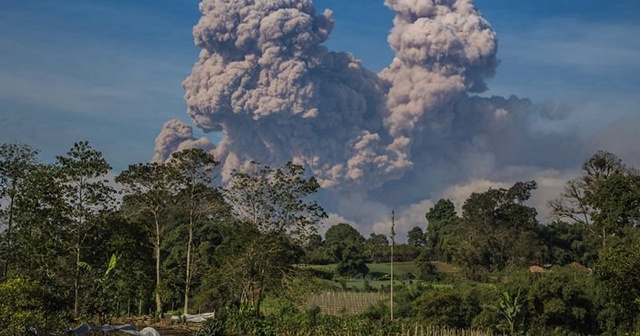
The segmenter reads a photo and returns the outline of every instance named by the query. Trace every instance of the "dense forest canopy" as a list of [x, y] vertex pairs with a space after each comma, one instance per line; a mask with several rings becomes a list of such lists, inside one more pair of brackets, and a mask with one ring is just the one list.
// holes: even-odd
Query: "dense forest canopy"
[[[93, 320], [117, 316], [215, 311], [236, 307], [256, 319], [262, 318], [264, 300], [278, 299], [300, 308], [306, 297], [336, 281], [349, 291], [347, 280], [384, 281], [387, 274], [374, 266], [390, 262], [392, 237], [378, 232], [365, 237], [347, 222], [329, 227], [323, 236], [316, 230], [327, 214], [312, 197], [321, 186], [302, 166], [291, 163], [276, 168], [254, 163], [246, 170], [233, 172], [230, 185], [220, 186], [217, 158], [197, 148], [177, 152], [165, 163], [134, 163], [110, 181], [107, 176], [111, 168], [100, 151], [81, 141], [49, 165], [38, 161], [38, 150], [24, 144], [3, 143], [0, 147], [0, 210], [2, 229], [0, 236], [0, 329], [9, 330], [7, 335], [27, 325], [53, 330], [74, 319]], [[409, 231], [405, 243], [395, 245], [393, 260], [412, 264], [414, 273], [403, 273], [396, 315], [405, 320], [461, 328], [479, 328], [501, 332], [533, 334], [553, 329], [564, 334], [615, 334], [638, 331], [640, 312], [640, 233], [640, 171], [626, 165], [613, 153], [599, 151], [585, 161], [581, 175], [567, 182], [562, 194], [548, 203], [555, 217], [550, 223], [539, 223], [536, 209], [526, 204], [537, 186], [535, 181], [515, 182], [511, 187], [472, 192], [458, 213], [452, 201], [443, 199], [425, 211], [425, 222]], [[383, 319], [389, 308], [383, 305], [369, 309], [368, 316]], [[456, 271], [443, 274], [436, 265], [447, 265]], [[363, 290], [385, 291], [385, 285], [376, 288], [368, 283]]]

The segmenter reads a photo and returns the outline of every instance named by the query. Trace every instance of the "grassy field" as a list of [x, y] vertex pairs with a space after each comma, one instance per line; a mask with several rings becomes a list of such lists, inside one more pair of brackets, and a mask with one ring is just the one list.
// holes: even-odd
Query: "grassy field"
[[[419, 271], [412, 262], [394, 262], [394, 276], [400, 276], [408, 274], [406, 273], [411, 273], [415, 275], [419, 273]], [[382, 275], [387, 274], [388, 276], [391, 272], [390, 263], [370, 263], [366, 265], [369, 269], [369, 274]], [[309, 265], [305, 267], [308, 267], [329, 272], [333, 272], [338, 264], [328, 264], [326, 265]], [[438, 268], [437, 264], [435, 268]]]
[[456, 267], [449, 264], [437, 261], [432, 261], [431, 264], [434, 265], [437, 271], [443, 273], [455, 273], [459, 271], [459, 268]]
[[[368, 263], [369, 272], [367, 276], [363, 278], [339, 279], [322, 281], [324, 287], [330, 290], [341, 290], [364, 291], [372, 289], [379, 290], [384, 288], [388, 290], [390, 283], [390, 263]], [[397, 285], [402, 285], [412, 281], [406, 277], [409, 273], [415, 277], [419, 274], [419, 271], [413, 262], [396, 262], [394, 265], [394, 283]], [[445, 273], [455, 273], [459, 271], [457, 267], [438, 261], [432, 263], [438, 272]], [[335, 271], [336, 264], [330, 264], [326, 265], [310, 265], [304, 266], [325, 272], [332, 273]]]
[[[419, 271], [412, 262], [394, 262], [394, 276], [401, 276], [410, 273], [414, 275], [418, 275]], [[376, 273], [391, 274], [391, 267], [390, 263], [371, 263], [373, 264], [367, 264], [370, 273], [378, 274]]]

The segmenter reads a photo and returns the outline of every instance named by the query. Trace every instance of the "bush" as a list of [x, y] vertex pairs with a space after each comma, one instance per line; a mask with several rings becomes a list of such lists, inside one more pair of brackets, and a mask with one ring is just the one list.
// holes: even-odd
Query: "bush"
[[415, 301], [414, 306], [414, 310], [417, 317], [424, 322], [429, 325], [445, 326], [459, 328], [467, 327], [465, 319], [465, 309], [463, 300], [460, 295], [449, 290], [434, 290], [427, 292]]
[[32, 335], [49, 334], [54, 331], [62, 330], [61, 318], [57, 312], [47, 310], [48, 299], [39, 289], [39, 283], [19, 278], [13, 278], [0, 283], [0, 336]]
[[226, 315], [224, 318], [221, 314], [213, 318], [206, 319], [202, 324], [201, 329], [196, 332], [195, 336], [227, 336], [226, 329]]
[[559, 334], [600, 334], [596, 324], [595, 286], [593, 277], [579, 270], [569, 267], [553, 267], [550, 272], [535, 274], [527, 271], [522, 273], [512, 275], [508, 283], [504, 285], [504, 290], [510, 293], [519, 293], [520, 301], [522, 306], [521, 313], [517, 320], [525, 327], [527, 332], [533, 334], [548, 334], [552, 332]]
[[419, 269], [418, 279], [428, 281], [436, 281], [441, 280], [442, 276], [438, 272], [436, 268], [430, 261], [428, 257], [428, 253], [425, 249], [414, 261], [415, 266]]

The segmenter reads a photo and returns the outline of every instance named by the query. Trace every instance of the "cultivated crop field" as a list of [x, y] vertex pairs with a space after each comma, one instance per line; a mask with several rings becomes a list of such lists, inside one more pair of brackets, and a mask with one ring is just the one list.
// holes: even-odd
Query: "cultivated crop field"
[[369, 307], [376, 304], [381, 301], [387, 302], [390, 297], [387, 293], [348, 292], [338, 292], [328, 291], [310, 296], [308, 300], [304, 303], [304, 308], [312, 307], [316, 305], [321, 308], [321, 313], [333, 315], [343, 315], [361, 313]]

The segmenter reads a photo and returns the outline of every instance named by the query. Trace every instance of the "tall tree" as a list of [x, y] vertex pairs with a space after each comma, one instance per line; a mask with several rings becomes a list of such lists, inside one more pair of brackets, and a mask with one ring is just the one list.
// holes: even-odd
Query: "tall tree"
[[314, 177], [306, 178], [303, 166], [290, 163], [276, 169], [255, 163], [245, 172], [232, 172], [232, 180], [226, 196], [239, 220], [250, 224], [261, 238], [252, 240], [258, 245], [246, 250], [244, 262], [256, 266], [245, 280], [244, 292], [242, 298], [245, 304], [258, 311], [266, 287], [274, 279], [265, 275], [275, 276], [281, 278], [291, 273], [291, 258], [287, 258], [288, 262], [284, 264], [277, 258], [282, 258], [282, 246], [301, 247], [316, 231], [316, 225], [327, 215], [319, 204], [307, 198], [319, 190], [320, 186]]
[[538, 224], [536, 217], [537, 213], [535, 209], [524, 204], [536, 187], [536, 181], [518, 182], [508, 189], [491, 189], [482, 193], [474, 193], [468, 198], [463, 206], [463, 218], [460, 230], [457, 234], [456, 255], [458, 262], [467, 268], [468, 275], [474, 277], [477, 270], [481, 269], [493, 271], [515, 266], [524, 266], [531, 262], [540, 261], [541, 257], [541, 251], [536, 229]]
[[219, 164], [212, 155], [200, 149], [188, 149], [173, 153], [168, 164], [175, 172], [180, 190], [178, 203], [182, 210], [187, 212], [187, 222], [188, 240], [186, 246], [186, 254], [183, 314], [188, 314], [192, 280], [194, 276], [193, 261], [193, 245], [195, 225], [206, 216], [214, 216], [216, 212], [220, 212], [226, 206], [221, 200], [219, 191], [213, 187], [214, 175], [214, 169]]
[[360, 274], [365, 275], [369, 272], [364, 259], [365, 250], [364, 247], [365, 239], [357, 230], [347, 223], [340, 223], [330, 227], [325, 234], [325, 242], [324, 247], [330, 252], [334, 259], [338, 264], [335, 271], [339, 275], [347, 275], [351, 276]]
[[389, 260], [389, 253], [390, 255], [389, 246], [389, 241], [387, 237], [383, 234], [379, 234], [371, 233], [369, 238], [365, 241], [365, 248], [368, 259], [375, 263], [381, 262], [384, 260]]
[[2, 273], [2, 279], [6, 278], [13, 261], [13, 237], [12, 237], [17, 199], [23, 191], [23, 187], [24, 181], [30, 171], [37, 162], [37, 157], [38, 151], [25, 144], [9, 144], [5, 143], [0, 146], [0, 206], [7, 204], [4, 208], [0, 208], [0, 212], [6, 225], [6, 231], [4, 232], [3, 251], [4, 263]]
[[72, 237], [71, 248], [75, 256], [76, 267], [74, 281], [74, 314], [78, 316], [79, 298], [79, 293], [81, 281], [81, 274], [82, 252], [86, 248], [85, 243], [93, 233], [93, 229], [102, 223], [106, 214], [114, 209], [114, 190], [105, 178], [111, 167], [103, 157], [101, 152], [93, 149], [86, 140], [75, 143], [65, 156], [57, 156], [57, 163], [60, 169], [61, 182], [64, 192], [64, 198], [68, 207], [70, 222], [68, 233], [69, 237]]
[[[126, 307], [127, 313], [133, 311], [142, 316], [142, 307], [153, 295], [155, 279], [154, 251], [148, 240], [148, 229], [145, 222], [126, 219], [123, 211], [116, 211], [109, 218], [105, 227], [106, 233], [103, 237], [104, 244], [100, 250], [100, 254], [95, 258], [104, 262], [110, 261], [110, 255], [118, 255], [117, 266], [110, 277], [114, 283], [109, 287], [111, 300], [95, 302], [102, 305], [101, 308], [108, 308], [108, 311], [113, 311], [118, 308]], [[108, 268], [107, 264], [98, 265], [97, 270], [104, 270]], [[94, 299], [103, 299], [95, 297], [95, 293], [91, 293]]]
[[69, 221], [63, 187], [59, 182], [59, 169], [52, 165], [38, 164], [29, 171], [24, 181], [22, 191], [15, 203], [16, 222], [14, 240], [15, 238], [16, 268], [19, 273], [28, 277], [39, 278], [42, 283], [49, 283], [57, 286], [57, 282], [66, 282], [69, 277], [67, 272], [73, 274], [75, 266], [66, 259], [69, 253], [61, 242], [67, 242], [68, 238], [65, 230], [68, 226]]
[[253, 162], [247, 172], [235, 171], [232, 175], [231, 185], [227, 192], [227, 197], [239, 219], [251, 223], [261, 232], [270, 232], [287, 235], [304, 240], [316, 231], [316, 226], [322, 218], [327, 217], [323, 208], [314, 201], [309, 201], [307, 197], [317, 192], [320, 186], [315, 177], [306, 178], [304, 167], [289, 162], [282, 167], [276, 169]]
[[175, 200], [176, 180], [175, 176], [166, 164], [155, 163], [131, 165], [124, 171], [116, 177], [116, 181], [121, 185], [125, 194], [124, 199], [125, 209], [130, 217], [151, 216], [152, 226], [150, 240], [154, 248], [156, 283], [155, 293], [156, 309], [157, 316], [163, 316], [163, 299], [161, 294], [162, 280], [161, 272], [163, 240], [167, 224], [166, 219], [172, 210], [172, 204]]
[[408, 232], [407, 237], [407, 244], [411, 246], [418, 247], [426, 246], [425, 245], [424, 233], [420, 227], [416, 226], [417, 227], [414, 227]]
[[346, 223], [339, 223], [328, 228], [325, 234], [324, 244], [332, 253], [338, 262], [341, 258], [341, 251], [348, 246], [355, 246], [359, 249], [362, 249], [365, 239], [354, 227]]
[[640, 251], [638, 247], [640, 243], [640, 233], [634, 230], [619, 243], [602, 251], [599, 259], [594, 269], [594, 277], [598, 291], [598, 298], [601, 308], [599, 312], [600, 322], [607, 334], [623, 335], [632, 333], [637, 330], [640, 319]]
[[621, 235], [625, 228], [637, 226], [640, 221], [640, 173], [636, 170], [626, 166], [614, 153], [599, 151], [583, 163], [581, 176], [567, 182], [564, 189], [559, 198], [550, 201], [549, 205], [554, 215], [558, 218], [585, 224], [591, 233], [599, 239], [601, 247], [606, 247], [609, 240], [613, 237]]
[[425, 243], [429, 252], [435, 255], [439, 260], [448, 262], [451, 258], [451, 252], [448, 245], [449, 240], [454, 234], [458, 228], [460, 221], [455, 209], [453, 202], [447, 199], [441, 199], [424, 215], [427, 220], [427, 228], [425, 234]]

